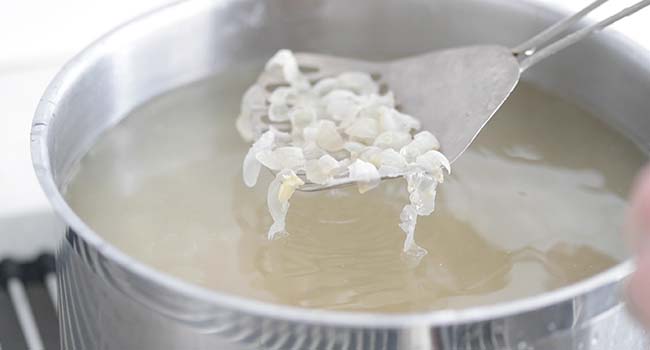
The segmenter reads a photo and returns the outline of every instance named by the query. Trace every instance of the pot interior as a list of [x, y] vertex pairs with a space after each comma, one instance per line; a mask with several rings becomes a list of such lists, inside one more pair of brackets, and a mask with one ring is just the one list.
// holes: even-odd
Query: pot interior
[[[135, 193], [134, 189], [125, 189], [137, 174], [129, 161], [120, 162], [120, 155], [126, 159], [139, 151], [131, 147], [146, 138], [156, 137], [153, 133], [135, 134], [123, 128], [130, 122], [120, 123], [125, 116], [141, 114], [150, 114], [143, 128], [155, 129], [156, 114], [163, 115], [175, 108], [170, 101], [188, 104], [201, 95], [204, 101], [211, 101], [207, 93], [227, 95], [229, 103], [216, 97], [211, 103], [224, 104], [204, 111], [200, 118], [188, 117], [185, 122], [207, 122], [210, 111], [226, 108], [214, 118], [235, 117], [237, 105], [232, 103], [265, 59], [281, 48], [324, 53], [375, 60], [390, 59], [447, 47], [491, 43], [515, 46], [560, 17], [557, 13], [525, 2], [497, 1], [328, 1], [223, 1], [209, 7], [190, 3], [173, 6], [155, 15], [132, 23], [113, 33], [75, 60], [64, 73], [61, 85], [52, 88], [55, 93], [55, 116], [48, 127], [46, 148], [55, 184], [61, 192], [68, 192], [72, 209], [94, 230], [104, 222], [115, 220], [114, 213], [105, 213], [101, 204], [114, 190], [102, 192], [106, 183], [75, 184], [75, 176], [84, 178], [83, 157], [91, 150], [91, 157], [102, 152], [102, 147], [112, 148], [112, 168], [97, 168], [85, 178], [94, 179], [113, 172], [124, 193]], [[650, 142], [650, 121], [645, 116], [649, 104], [643, 93], [650, 87], [650, 75], [643, 52], [615, 33], [603, 33], [549, 59], [525, 74], [522, 90], [514, 99], [530, 95], [542, 109], [554, 103], [541, 95], [549, 94], [578, 106], [624, 136], [630, 143], [604, 137], [602, 142], [621, 151], [619, 160], [627, 166], [620, 183], [614, 184], [618, 211], [625, 206], [620, 203], [635, 172], [645, 159], [637, 149], [646, 150]], [[200, 140], [205, 137], [206, 143], [188, 148], [187, 156], [194, 155], [202, 162], [200, 150], [215, 146], [228, 148], [228, 144], [210, 143], [208, 137], [235, 138], [234, 130], [223, 132], [228, 123], [210, 124], [215, 134], [169, 134], [161, 137], [156, 150], [161, 159], [143, 155], [142, 160], [166, 162], [165, 157], [180, 149], [174, 146], [178, 137]], [[626, 258], [621, 243], [615, 238], [612, 249], [593, 266], [583, 267], [589, 274], [578, 276], [573, 282], [605, 270]], [[564, 122], [555, 117], [557, 133], [545, 126], [549, 138], [572, 139], [566, 132], [579, 132], [582, 120]], [[185, 99], [156, 97], [194, 82]], [[236, 164], [246, 146], [239, 144], [229, 160], [228, 166]], [[220, 82], [228, 81], [237, 88], [224, 93]], [[526, 105], [508, 106], [515, 113], [526, 113]], [[597, 177], [591, 185], [598, 187], [603, 180], [608, 188], [610, 179]], [[258, 189], [241, 197], [264, 196], [264, 191]], [[83, 228], [77, 233], [97, 239], [96, 234]], [[589, 260], [578, 252], [572, 264]], [[601, 234], [614, 235], [619, 222]], [[572, 169], [577, 173], [590, 171], [577, 164]], [[518, 122], [512, 117], [499, 128]], [[586, 232], [600, 226], [584, 224]], [[240, 78], [229, 78], [228, 74], [241, 72]], [[517, 249], [505, 246], [504, 251], [511, 253]], [[180, 196], [166, 200], [191, 200]], [[147, 102], [155, 98], [156, 103], [147, 108]], [[129, 253], [127, 245], [117, 247]], [[422, 311], [416, 308], [396, 311]], [[84, 196], [91, 196], [92, 200], [80, 200]], [[476, 249], [491, 249], [488, 244]], [[545, 239], [541, 229], [539, 239]], [[88, 193], [95, 186], [97, 191]]]

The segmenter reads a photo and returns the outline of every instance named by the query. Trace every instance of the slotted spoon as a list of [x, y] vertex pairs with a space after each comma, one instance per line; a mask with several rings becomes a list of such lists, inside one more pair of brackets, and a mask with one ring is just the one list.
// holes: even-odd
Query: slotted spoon
[[[296, 53], [297, 61], [307, 76], [312, 81], [350, 71], [369, 72], [394, 92], [396, 99], [404, 112], [421, 120], [423, 130], [429, 130], [439, 139], [442, 151], [452, 163], [466, 150], [478, 134], [515, 88], [522, 73], [542, 60], [623, 18], [634, 13], [650, 4], [650, 0], [641, 1], [601, 21], [565, 35], [560, 35], [585, 16], [609, 0], [597, 0], [572, 16], [557, 23], [525, 42], [513, 48], [495, 45], [459, 47], [386, 62], [371, 62], [310, 53]], [[283, 82], [267, 74], [262, 74], [257, 81], [267, 96]], [[307, 181], [299, 190], [308, 191], [323, 190], [350, 184], [349, 180], [342, 179], [327, 185], [319, 185]]]

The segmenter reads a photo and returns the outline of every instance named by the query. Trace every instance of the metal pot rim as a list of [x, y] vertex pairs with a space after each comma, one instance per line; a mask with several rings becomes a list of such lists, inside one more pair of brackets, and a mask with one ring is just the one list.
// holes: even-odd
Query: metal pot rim
[[[137, 28], [139, 24], [149, 21], [160, 21], [183, 14], [199, 12], [211, 7], [222, 6], [231, 0], [208, 2], [182, 0], [147, 13], [127, 22], [112, 30], [91, 44], [65, 64], [48, 86], [39, 101], [32, 124], [31, 135], [31, 152], [34, 169], [43, 190], [53, 208], [64, 220], [71, 229], [96, 249], [98, 253], [139, 277], [178, 292], [182, 296], [203, 301], [209, 304], [225, 306], [248, 313], [291, 321], [355, 327], [394, 327], [399, 328], [423, 325], [436, 326], [475, 322], [509, 316], [542, 308], [568, 300], [603, 286], [617, 283], [629, 275], [634, 269], [634, 261], [628, 259], [607, 270], [582, 281], [542, 294], [507, 302], [455, 310], [439, 310], [414, 313], [388, 314], [318, 310], [275, 304], [210, 290], [194, 285], [153, 269], [126, 254], [103, 239], [79, 218], [65, 200], [55, 182], [50, 162], [48, 142], [50, 123], [55, 116], [59, 99], [84, 71], [85, 67], [103, 54], [113, 41], [114, 34]], [[610, 29], [606, 35], [615, 37], [611, 41], [618, 45], [631, 49], [637, 48], [638, 54], [650, 61], [650, 53], [642, 49], [627, 37]], [[556, 6], [551, 6], [551, 10], [562, 14], [566, 12]], [[536, 4], [541, 0], [528, 0]], [[548, 4], [537, 4], [547, 8]], [[508, 0], [495, 0], [502, 3]]]

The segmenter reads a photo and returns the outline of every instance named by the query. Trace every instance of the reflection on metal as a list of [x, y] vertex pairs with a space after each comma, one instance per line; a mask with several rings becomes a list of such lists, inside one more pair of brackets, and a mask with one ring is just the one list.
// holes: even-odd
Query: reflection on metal
[[[19, 262], [8, 258], [0, 261], [0, 288], [7, 292], [8, 298], [0, 298], [5, 302], [9, 301], [8, 305], [0, 305], [0, 323], [5, 329], [0, 330], [0, 350], [3, 344], [9, 344], [9, 348], [26, 348], [30, 350], [51, 350], [58, 349], [58, 338], [53, 331], [58, 330], [52, 300], [45, 295], [48, 293], [38, 293], [38, 290], [44, 291], [43, 286], [47, 275], [51, 275], [55, 278], [52, 283], [57, 284], [54, 274], [54, 256], [50, 254], [43, 254], [33, 261]], [[14, 310], [4, 309], [8, 307]]]
[[43, 350], [44, 348], [42, 339], [35, 321], [33, 313], [22, 282], [17, 278], [13, 277], [8, 279], [7, 284], [7, 289], [9, 293], [22, 330], [29, 350]]

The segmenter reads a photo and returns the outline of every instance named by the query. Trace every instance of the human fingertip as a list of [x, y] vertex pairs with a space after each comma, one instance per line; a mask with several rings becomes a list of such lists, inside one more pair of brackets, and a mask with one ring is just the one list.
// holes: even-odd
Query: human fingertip
[[632, 188], [630, 199], [630, 206], [627, 215], [625, 227], [626, 238], [633, 250], [638, 254], [650, 253], [650, 166], [646, 166], [639, 174]]
[[628, 291], [628, 296], [630, 300], [630, 310], [645, 326], [650, 327], [650, 254], [637, 258], [637, 269], [630, 279], [627, 287]]

